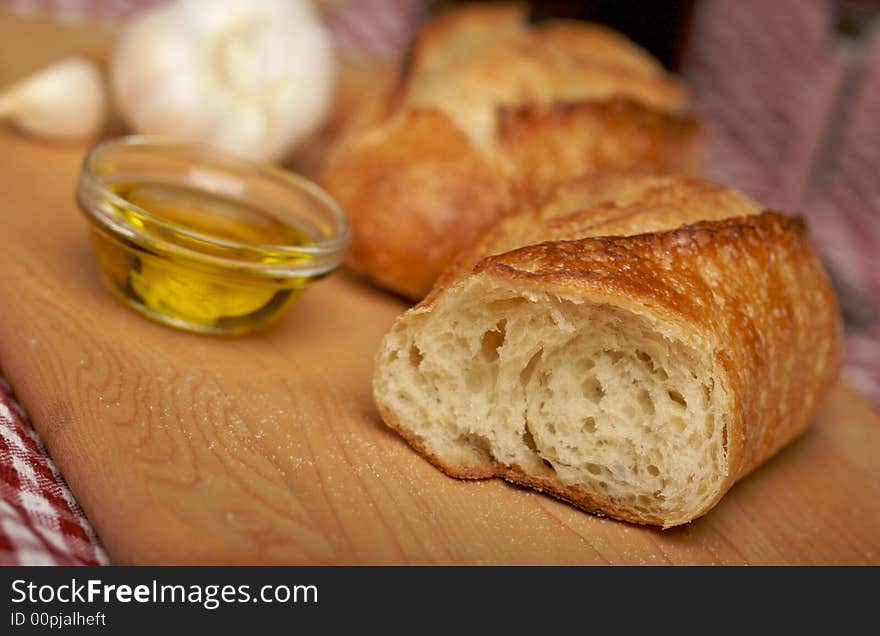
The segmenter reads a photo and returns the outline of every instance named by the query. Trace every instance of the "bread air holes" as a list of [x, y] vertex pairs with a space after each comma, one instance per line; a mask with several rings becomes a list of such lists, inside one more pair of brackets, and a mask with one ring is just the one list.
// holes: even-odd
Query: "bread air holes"
[[658, 376], [663, 381], [668, 380], [668, 375], [665, 369], [655, 362], [654, 358], [649, 354], [640, 350], [636, 350], [636, 358], [641, 361], [646, 369], [651, 373]]
[[520, 307], [529, 302], [526, 298], [520, 297], [513, 298], [510, 298], [492, 301], [488, 303], [487, 308], [490, 314], [501, 312], [506, 312]]
[[638, 393], [638, 402], [641, 407], [644, 414], [648, 416], [653, 416], [656, 412], [654, 402], [649, 391], [645, 389], [640, 389]]
[[489, 440], [481, 434], [471, 432], [471, 433], [462, 434], [455, 440], [459, 443], [470, 447], [478, 454], [486, 459], [492, 460], [491, 446]]
[[597, 428], [597, 425], [594, 417], [586, 417], [583, 423], [583, 430], [586, 432], [591, 434], [596, 432]]
[[640, 350], [636, 350], [636, 355], [639, 360], [643, 362], [648, 369], [653, 372], [655, 367], [654, 366], [653, 358], [648, 354]]
[[418, 368], [423, 359], [423, 355], [420, 349], [414, 344], [412, 344], [409, 349], [409, 360], [412, 366]]
[[539, 349], [530, 359], [520, 373], [519, 378], [520, 382], [523, 387], [527, 385], [533, 374], [535, 368], [541, 359], [543, 353], [543, 349]]
[[[712, 394], [712, 387], [708, 384], [703, 384], [702, 387], [703, 401], [703, 405], [702, 405], [704, 409], [708, 408], [711, 402]], [[714, 384], [713, 380], [709, 381]]]
[[481, 341], [481, 354], [484, 361], [488, 363], [495, 362], [499, 357], [499, 350], [504, 343], [506, 334], [506, 320], [500, 320], [497, 324], [495, 329], [487, 331], [483, 334]]
[[687, 408], [687, 403], [685, 399], [681, 393], [675, 390], [668, 390], [667, 392], [668, 396], [672, 402], [676, 404], [683, 410]]
[[602, 466], [594, 463], [587, 463], [586, 468], [591, 475], [598, 476], [608, 471]]
[[614, 350], [605, 350], [604, 352], [610, 360], [612, 365], [616, 364], [618, 362], [626, 356], [623, 352]]
[[528, 427], [528, 424], [526, 424], [526, 428], [522, 435], [522, 439], [526, 446], [534, 453], [538, 454], [538, 449], [531, 431]]
[[582, 391], [584, 396], [591, 402], [598, 404], [599, 402], [605, 394], [604, 388], [598, 378], [594, 376], [589, 376], [582, 382]]

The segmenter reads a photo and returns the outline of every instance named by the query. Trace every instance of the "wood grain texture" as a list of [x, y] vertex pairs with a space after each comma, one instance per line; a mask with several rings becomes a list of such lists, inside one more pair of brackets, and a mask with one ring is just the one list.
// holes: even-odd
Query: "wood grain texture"
[[[676, 530], [658, 531], [593, 517], [549, 498], [496, 481], [464, 482], [445, 477], [380, 424], [370, 398], [370, 374], [379, 339], [405, 304], [341, 273], [315, 286], [272, 331], [244, 337], [214, 338], [184, 334], [149, 322], [118, 304], [103, 287], [83, 219], [72, 198], [83, 147], [57, 147], [0, 130], [0, 367], [10, 380], [60, 468], [117, 563], [610, 563], [645, 564], [880, 563], [880, 418], [860, 395], [839, 384], [809, 432], [736, 487], [706, 517]], [[7, 60], [5, 29], [28, 26], [0, 18], [0, 58]]]

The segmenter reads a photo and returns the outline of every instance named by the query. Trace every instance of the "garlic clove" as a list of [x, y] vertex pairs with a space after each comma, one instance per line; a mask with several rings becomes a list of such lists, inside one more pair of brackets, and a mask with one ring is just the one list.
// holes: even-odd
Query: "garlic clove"
[[5, 119], [24, 132], [44, 138], [65, 141], [74, 141], [88, 138], [97, 134], [105, 123], [107, 114], [107, 98], [103, 80], [97, 66], [91, 61], [81, 58], [69, 58], [56, 63], [16, 83], [0, 95], [0, 119]]

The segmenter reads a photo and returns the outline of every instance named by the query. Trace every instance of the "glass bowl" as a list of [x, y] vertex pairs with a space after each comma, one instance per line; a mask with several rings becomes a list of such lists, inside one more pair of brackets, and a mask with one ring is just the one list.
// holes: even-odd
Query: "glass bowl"
[[247, 332], [276, 320], [309, 285], [338, 268], [350, 233], [345, 215], [330, 195], [309, 180], [273, 166], [256, 163], [207, 146], [159, 138], [130, 136], [103, 142], [91, 150], [84, 159], [77, 190], [78, 204], [90, 222], [93, 246], [107, 283], [116, 297], [145, 316], [171, 326], [200, 333], [223, 334]]

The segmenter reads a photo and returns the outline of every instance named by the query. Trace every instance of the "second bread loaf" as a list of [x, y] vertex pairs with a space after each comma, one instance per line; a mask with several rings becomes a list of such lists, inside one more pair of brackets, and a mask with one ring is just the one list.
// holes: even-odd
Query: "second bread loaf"
[[389, 289], [415, 299], [423, 297], [452, 258], [498, 218], [510, 213], [535, 193], [551, 184], [579, 175], [642, 169], [653, 172], [697, 172], [699, 164], [699, 132], [696, 120], [689, 114], [685, 89], [650, 56], [620, 35], [597, 25], [554, 22], [531, 29], [520, 8], [479, 6], [452, 12], [429, 23], [420, 34], [398, 81], [371, 107], [366, 108], [331, 154], [320, 179], [341, 204], [350, 218], [354, 237], [347, 255], [348, 265]]

